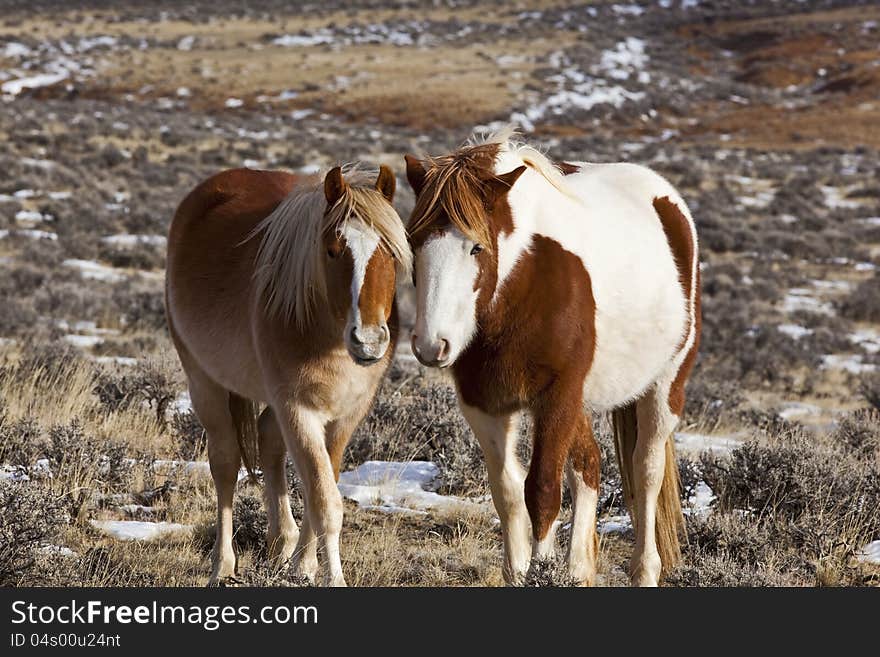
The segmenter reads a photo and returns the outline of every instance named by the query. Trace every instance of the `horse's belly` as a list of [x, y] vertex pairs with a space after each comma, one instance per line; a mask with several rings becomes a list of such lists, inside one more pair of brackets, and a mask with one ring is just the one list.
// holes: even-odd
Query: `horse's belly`
[[[252, 348], [249, 330], [244, 321], [247, 315], [243, 312], [218, 312], [218, 306], [172, 303], [168, 307], [173, 316], [173, 330], [185, 348], [186, 354], [181, 354], [182, 361], [189, 360], [213, 381], [224, 388], [254, 401], [267, 402], [257, 357]], [[190, 365], [184, 361], [185, 369]]]
[[584, 385], [584, 398], [595, 410], [607, 410], [621, 405], [641, 396], [645, 389], [667, 373], [681, 345], [688, 321], [685, 297], [672, 262], [666, 267], [658, 267], [650, 272], [633, 274], [617, 279], [628, 281], [621, 289], [596, 288], [595, 347], [592, 364]]

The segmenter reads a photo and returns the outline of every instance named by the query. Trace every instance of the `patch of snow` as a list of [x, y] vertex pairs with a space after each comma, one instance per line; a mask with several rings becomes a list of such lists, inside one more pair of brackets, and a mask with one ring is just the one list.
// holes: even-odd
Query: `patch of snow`
[[814, 330], [795, 324], [781, 324], [776, 327], [778, 331], [783, 333], [796, 340], [803, 338], [812, 334]]
[[872, 328], [864, 328], [855, 331], [847, 337], [850, 341], [860, 346], [868, 352], [872, 354], [880, 352], [880, 331]]
[[299, 109], [298, 110], [294, 110], [289, 114], [293, 120], [299, 120], [307, 117], [314, 113], [314, 110], [308, 109]]
[[825, 198], [825, 205], [831, 209], [855, 209], [861, 207], [862, 202], [852, 199], [845, 198], [845, 191], [837, 187], [827, 186], [819, 186]]
[[32, 229], [21, 229], [11, 231], [7, 229], [0, 229], [0, 239], [3, 239], [12, 235], [24, 237], [32, 239], [43, 239], [56, 240], [58, 239], [57, 234], [52, 232]]
[[439, 508], [447, 508], [475, 503], [452, 496], [446, 496], [436, 493], [436, 481], [441, 473], [435, 463], [423, 461], [401, 462], [367, 461], [353, 470], [340, 474], [338, 487], [342, 495], [357, 502], [362, 506], [375, 509], [398, 511], [402, 509], [422, 511]]
[[153, 522], [126, 520], [91, 520], [90, 525], [115, 539], [123, 541], [147, 541], [170, 535], [192, 531], [194, 526], [167, 522]]
[[534, 122], [539, 120], [548, 114], [557, 115], [563, 114], [573, 108], [587, 110], [602, 104], [608, 104], [618, 108], [628, 101], [635, 101], [643, 99], [645, 94], [641, 92], [631, 92], [619, 86], [608, 86], [598, 81], [595, 85], [588, 83], [578, 86], [572, 90], [561, 90], [551, 95], [541, 103], [526, 110], [524, 114], [514, 113], [511, 117], [513, 121], [521, 123], [528, 130], [534, 129]]
[[853, 287], [853, 283], [845, 280], [821, 280], [816, 279], [811, 280], [811, 284], [818, 289], [829, 293], [840, 294], [849, 293]]
[[284, 47], [298, 47], [319, 45], [333, 42], [334, 39], [332, 33], [325, 31], [307, 35], [300, 34], [296, 35], [285, 35], [275, 38], [272, 42], [273, 44]]
[[783, 299], [782, 308], [783, 312], [788, 313], [793, 313], [799, 311], [803, 311], [830, 316], [836, 315], [833, 307], [830, 303], [814, 298], [812, 290], [805, 288], [791, 288]]
[[192, 50], [193, 46], [195, 42], [195, 37], [191, 35], [188, 35], [183, 37], [178, 41], [177, 46], [177, 50], [188, 51]]
[[192, 403], [189, 392], [185, 392], [180, 393], [171, 406], [171, 410], [176, 411], [181, 413], [185, 413], [192, 410]]
[[28, 210], [20, 210], [15, 215], [15, 220], [19, 222], [30, 223], [35, 223], [51, 221], [55, 218], [51, 214], [43, 214], [38, 211]]
[[615, 14], [620, 15], [639, 16], [643, 14], [645, 10], [641, 6], [634, 4], [628, 5], [612, 5], [611, 9]]
[[230, 108], [238, 108], [244, 106], [244, 101], [238, 98], [229, 98], [224, 103], [225, 107]]
[[707, 483], [701, 480], [695, 485], [693, 494], [689, 497], [688, 502], [689, 507], [684, 511], [690, 515], [700, 515], [710, 512], [713, 501], [716, 499], [714, 493]]
[[602, 51], [598, 67], [600, 71], [615, 79], [624, 80], [628, 79], [635, 70], [642, 69], [647, 63], [649, 59], [645, 52], [645, 42], [635, 37], [627, 37], [624, 41], [617, 43], [614, 49]]
[[107, 35], [101, 35], [94, 37], [85, 37], [80, 39], [77, 45], [77, 50], [82, 53], [87, 52], [96, 48], [111, 48], [117, 44], [118, 40], [114, 37]]
[[16, 79], [5, 82], [0, 86], [0, 90], [5, 94], [16, 96], [26, 89], [34, 89], [54, 85], [68, 78], [70, 75], [69, 71], [64, 70], [56, 73], [45, 73], [23, 78]]
[[747, 196], [743, 195], [738, 198], [740, 204], [745, 207], [760, 209], [768, 207], [775, 197], [775, 192], [774, 190], [756, 192], [753, 196]]
[[859, 560], [865, 563], [880, 565], [880, 540], [876, 540], [864, 546], [858, 555]]
[[30, 55], [33, 51], [26, 45], [16, 42], [8, 42], [5, 46], [2, 52], [2, 58], [18, 59]]
[[814, 415], [822, 413], [822, 409], [815, 405], [794, 401], [796, 402], [788, 402], [784, 403], [778, 413], [779, 416], [786, 420], [790, 420], [807, 415]]
[[73, 334], [63, 335], [63, 339], [72, 345], [82, 349], [90, 349], [104, 342], [104, 339], [98, 336], [92, 336]]
[[58, 556], [73, 557], [79, 557], [78, 553], [68, 547], [48, 544], [50, 545], [42, 545], [39, 550], [44, 553]]
[[30, 481], [31, 476], [41, 479], [52, 478], [52, 473], [49, 460], [45, 458], [41, 458], [36, 461], [34, 465], [26, 467], [24, 466], [0, 465], [0, 480], [4, 480], [21, 482]]
[[164, 247], [167, 242], [167, 238], [162, 235], [128, 234], [117, 234], [101, 238], [102, 242], [109, 245], [126, 248], [131, 248], [140, 245], [146, 245], [158, 247]]
[[29, 481], [30, 479], [26, 469], [22, 466], [2, 465], [0, 468], [0, 480], [13, 481], [20, 482]]
[[94, 361], [101, 364], [109, 364], [125, 366], [134, 366], [138, 364], [138, 359], [133, 357], [111, 356], [99, 356], [94, 358]]
[[76, 259], [69, 259], [62, 262], [63, 265], [78, 270], [83, 278], [93, 280], [114, 283], [126, 280], [126, 275], [118, 271], [114, 268], [92, 261]]
[[707, 451], [713, 453], [728, 453], [740, 445], [741, 443], [736, 436], [728, 435], [715, 435], [686, 432], [678, 432], [674, 434], [675, 447], [683, 451], [695, 454]]
[[869, 363], [864, 363], [861, 355], [850, 355], [831, 354], [822, 356], [821, 369], [827, 369], [842, 370], [852, 374], [861, 374], [876, 371], [876, 365]]
[[599, 534], [619, 533], [623, 533], [632, 529], [632, 525], [630, 517], [627, 515], [616, 515], [601, 519], [598, 524], [597, 530]]

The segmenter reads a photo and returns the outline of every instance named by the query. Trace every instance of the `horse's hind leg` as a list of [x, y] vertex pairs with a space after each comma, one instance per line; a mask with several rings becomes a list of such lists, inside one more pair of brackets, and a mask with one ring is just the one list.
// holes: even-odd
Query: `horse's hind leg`
[[573, 508], [571, 533], [567, 557], [568, 571], [572, 580], [581, 585], [590, 586], [594, 584], [597, 564], [598, 544], [596, 530], [596, 518], [600, 469], [600, 453], [588, 418], [582, 416], [572, 444], [566, 468], [567, 481], [572, 498]]
[[293, 555], [299, 536], [299, 532], [291, 512], [285, 464], [286, 450], [281, 430], [270, 407], [266, 407], [259, 418], [259, 440], [260, 460], [264, 478], [268, 523], [267, 542], [270, 560], [277, 566], [283, 565]]
[[524, 488], [524, 472], [516, 454], [519, 422], [516, 415], [491, 416], [474, 407], [469, 406], [459, 399], [459, 406], [480, 444], [486, 461], [493, 502], [501, 522], [505, 554], [503, 573], [505, 582], [510, 585], [522, 584], [528, 569], [531, 548], [529, 515], [525, 505]]
[[[635, 534], [635, 547], [631, 562], [631, 575], [633, 586], [658, 586], [663, 564], [661, 553], [670, 548], [658, 543], [658, 523], [660, 532], [667, 531], [661, 512], [661, 494], [676, 497], [671, 502], [678, 506], [680, 517], [680, 502], [678, 498], [677, 465], [674, 461], [674, 452], [667, 446], [679, 418], [669, 408], [670, 381], [661, 381], [650, 388], [636, 403], [638, 435], [633, 455], [633, 495]], [[672, 549], [678, 550], [677, 538], [674, 534], [678, 529], [678, 522], [668, 530], [674, 532], [670, 541]], [[671, 486], [669, 492], [662, 489], [667, 485]], [[673, 459], [672, 464], [666, 462], [669, 458]]]
[[202, 373], [188, 368], [189, 387], [193, 408], [206, 431], [208, 456], [217, 496], [217, 528], [212, 558], [213, 564], [209, 585], [217, 585], [235, 576], [236, 560], [233, 544], [233, 499], [241, 461], [235, 425], [229, 407], [229, 392]]

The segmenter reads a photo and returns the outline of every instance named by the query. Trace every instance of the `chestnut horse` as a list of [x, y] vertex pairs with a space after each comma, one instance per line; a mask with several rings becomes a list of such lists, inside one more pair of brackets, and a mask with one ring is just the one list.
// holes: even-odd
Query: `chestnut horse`
[[[613, 411], [616, 445], [626, 500], [633, 518], [636, 545], [630, 565], [633, 584], [657, 585], [662, 571], [680, 558], [679, 535], [683, 522], [672, 433], [683, 411], [685, 382], [694, 363], [701, 329], [697, 237], [689, 209], [675, 189], [655, 172], [630, 164], [553, 163], [535, 149], [511, 142], [509, 130], [444, 156], [422, 162], [407, 155], [407, 176], [418, 198], [408, 227], [415, 256], [417, 316], [412, 342], [415, 355], [424, 365], [451, 368], [462, 410], [485, 454], [494, 502], [502, 523], [505, 551], [504, 575], [509, 584], [523, 581], [532, 560], [548, 559], [553, 553], [555, 522], [560, 509], [562, 476], [565, 471], [574, 506], [568, 561], [569, 575], [581, 584], [594, 583], [597, 555], [596, 520], [600, 454], [584, 404], [592, 411]], [[526, 478], [516, 456], [519, 411], [531, 411], [535, 427], [532, 458]]]
[[[210, 465], [217, 493], [218, 518], [210, 585], [235, 581], [236, 557], [233, 549], [232, 503], [241, 461], [253, 475], [257, 445], [266, 486], [269, 554], [278, 565], [293, 557], [293, 572], [313, 582], [318, 568], [316, 549], [319, 536], [327, 559], [326, 582], [332, 585], [345, 585], [338, 548], [343, 509], [336, 481], [345, 444], [368, 410], [393, 354], [398, 328], [395, 294], [396, 270], [409, 271], [411, 257], [404, 226], [391, 204], [396, 185], [392, 172], [384, 165], [377, 175], [335, 167], [324, 177], [302, 178], [284, 171], [227, 170], [201, 183], [181, 202], [170, 228], [167, 259], [166, 308], [170, 332], [188, 380], [193, 408], [206, 430]], [[306, 512], [299, 532], [289, 506], [285, 468], [285, 445], [301, 478]], [[268, 405], [258, 418], [259, 403]]]

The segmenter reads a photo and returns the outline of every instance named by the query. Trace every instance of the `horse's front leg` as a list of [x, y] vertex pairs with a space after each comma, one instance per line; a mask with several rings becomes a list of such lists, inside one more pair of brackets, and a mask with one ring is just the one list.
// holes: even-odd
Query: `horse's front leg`
[[[303, 517], [299, 539], [293, 552], [293, 571], [295, 575], [303, 578], [310, 583], [314, 583], [318, 569], [317, 550], [317, 536], [310, 521], [308, 510], [309, 504], [306, 491], [303, 490], [305, 512]], [[330, 457], [334, 475], [334, 479], [338, 482], [339, 475], [344, 449], [363, 415], [355, 413], [352, 417], [334, 421], [328, 424], [325, 431], [327, 451]]]
[[522, 585], [529, 566], [531, 548], [529, 515], [524, 500], [524, 484], [525, 474], [516, 454], [519, 423], [519, 415], [507, 414], [498, 417], [489, 415], [466, 403], [459, 397], [459, 406], [481, 446], [487, 466], [493, 502], [500, 519], [504, 546], [504, 560], [503, 575], [507, 585]]
[[307, 577], [317, 569], [317, 560], [310, 564], [318, 538], [323, 542], [327, 563], [326, 583], [331, 586], [345, 586], [339, 550], [339, 540], [343, 515], [342, 499], [337, 486], [332, 462], [327, 448], [325, 427], [326, 417], [312, 409], [290, 403], [275, 408], [278, 418], [284, 418], [281, 425], [287, 447], [292, 457], [303, 486], [306, 518], [303, 523], [298, 544], [294, 556], [302, 573]]
[[567, 398], [554, 387], [545, 393], [534, 408], [535, 432], [533, 450], [529, 471], [525, 483], [525, 498], [531, 521], [534, 541], [532, 559], [537, 562], [546, 561], [553, 557], [555, 550], [555, 523], [561, 507], [563, 470], [578, 426], [578, 418], [582, 416], [580, 397], [572, 394]]

